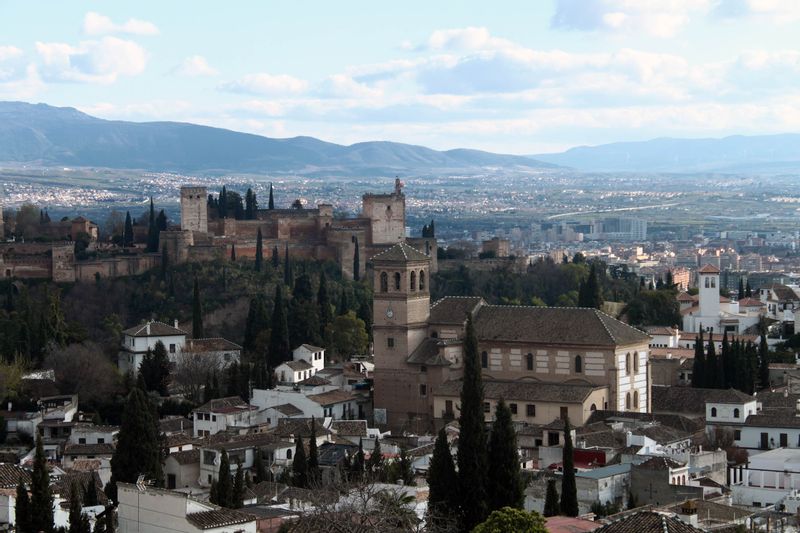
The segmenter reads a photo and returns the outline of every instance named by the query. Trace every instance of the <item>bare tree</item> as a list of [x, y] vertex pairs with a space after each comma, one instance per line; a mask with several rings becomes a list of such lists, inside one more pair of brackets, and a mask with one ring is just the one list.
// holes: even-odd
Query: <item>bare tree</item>
[[45, 368], [52, 368], [55, 374], [56, 384], [61, 392], [70, 394], [77, 393], [82, 401], [104, 400], [122, 390], [121, 377], [118, 370], [104, 354], [102, 348], [95, 343], [87, 341], [82, 343], [70, 345], [64, 348], [51, 347], [44, 363]]
[[202, 388], [208, 376], [220, 370], [219, 363], [215, 357], [204, 357], [189, 353], [181, 353], [178, 357], [173, 378], [173, 383], [176, 387], [178, 392], [183, 394], [186, 398], [198, 403], [202, 400]]

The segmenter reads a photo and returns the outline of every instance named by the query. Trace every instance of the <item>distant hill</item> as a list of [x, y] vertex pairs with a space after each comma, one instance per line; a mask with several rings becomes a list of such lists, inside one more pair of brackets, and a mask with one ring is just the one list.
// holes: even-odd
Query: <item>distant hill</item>
[[444, 171], [454, 172], [487, 167], [522, 168], [548, 168], [556, 166], [525, 157], [462, 149], [438, 151], [420, 146], [389, 142], [367, 142], [346, 146], [326, 142], [310, 137], [277, 139], [186, 123], [170, 122], [154, 122], [140, 123], [98, 119], [72, 108], [60, 108], [47, 105], [16, 102], [0, 102], [0, 162], [8, 162], [66, 166], [84, 166], [171, 171], [221, 171], [293, 173], [334, 173], [362, 175], [378, 173]]
[[690, 139], [661, 138], [640, 142], [621, 142], [596, 146], [582, 146], [573, 148], [561, 153], [530, 156], [539, 160], [586, 171], [627, 171], [650, 172], [726, 172], [769, 173], [800, 171], [800, 134], [778, 134], [758, 136], [733, 136], [722, 138]]

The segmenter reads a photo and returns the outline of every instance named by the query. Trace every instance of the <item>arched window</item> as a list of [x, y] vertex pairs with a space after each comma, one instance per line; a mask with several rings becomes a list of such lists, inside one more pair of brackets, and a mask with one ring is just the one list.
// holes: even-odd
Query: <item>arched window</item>
[[579, 355], [577, 355], [574, 360], [574, 363], [575, 373], [582, 373], [582, 357]]
[[715, 283], [716, 278], [712, 277], [711, 278], [711, 288], [716, 288], [716, 281]]
[[625, 360], [625, 373], [629, 375], [631, 372], [631, 354], [627, 352]]
[[481, 367], [484, 368], [488, 368], [488, 353], [484, 350], [481, 354]]
[[399, 272], [395, 272], [394, 275], [394, 289], [398, 291], [400, 290], [401, 286], [401, 275]]
[[411, 291], [415, 291], [416, 289], [416, 273], [413, 271], [411, 271], [410, 276], [410, 283], [409, 290]]
[[638, 352], [634, 352], [633, 357], [633, 372], [638, 374], [639, 370], [639, 356]]
[[717, 417], [717, 409], [716, 407], [712, 407], [711, 410], [711, 417], [713, 418]]
[[596, 408], [596, 404], [592, 403], [590, 407], [590, 411], [596, 411], [597, 407]]
[[435, 338], [434, 339], [438, 338], [438, 332], [436, 331], [432, 331], [431, 334], [431, 338]]
[[705, 287], [705, 288], [709, 288], [710, 286], [710, 279], [709, 277], [705, 277], [705, 283], [704, 281]]
[[526, 364], [527, 370], [531, 371], [534, 370], [534, 357], [532, 353], [528, 353], [526, 356]]
[[380, 277], [380, 292], [388, 292], [388, 274], [385, 272], [381, 272]]
[[634, 391], [633, 398], [633, 409], [637, 411], [639, 410], [639, 395], [638, 391]]
[[424, 270], [420, 270], [419, 275], [419, 290], [421, 291], [425, 290], [425, 274]]
[[626, 395], [625, 406], [626, 410], [629, 410], [631, 406], [631, 396], [629, 391]]
[[740, 410], [737, 408], [735, 408], [733, 412], [734, 419], [735, 418], [739, 418], [740, 416]]
[[292, 457], [292, 451], [291, 449], [287, 449], [286, 453], [286, 457], [287, 459], [291, 459]]

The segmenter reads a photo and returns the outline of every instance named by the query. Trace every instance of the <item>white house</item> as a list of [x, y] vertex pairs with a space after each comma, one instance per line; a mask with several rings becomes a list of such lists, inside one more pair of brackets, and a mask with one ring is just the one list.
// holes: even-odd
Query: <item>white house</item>
[[739, 303], [724, 297], [720, 296], [720, 269], [712, 264], [706, 264], [697, 271], [699, 292], [696, 305], [690, 297], [678, 296], [683, 318], [683, 331], [694, 333], [699, 332], [701, 328], [705, 331], [712, 330], [720, 335], [725, 331], [732, 333], [742, 333], [759, 322], [762, 308], [751, 306], [740, 308]]
[[186, 343], [187, 333], [178, 328], [177, 319], [173, 326], [160, 322], [151, 320], [143, 324], [124, 330], [122, 338], [120, 350], [118, 354], [118, 365], [122, 373], [130, 372], [135, 376], [147, 351], [155, 349], [156, 344], [160, 341], [166, 349], [171, 362], [175, 364]]
[[203, 437], [215, 434], [232, 428], [236, 428], [244, 430], [258, 425], [260, 420], [257, 413], [257, 408], [249, 404], [237, 396], [214, 399], [192, 411], [193, 417], [193, 432], [195, 437]]
[[215, 505], [197, 500], [184, 493], [149, 487], [140, 487], [126, 483], [118, 483], [118, 533], [160, 533], [166, 531], [181, 533], [229, 533], [235, 531], [243, 533], [257, 533], [257, 522], [255, 517], [235, 510], [222, 508]]
[[164, 472], [167, 489], [200, 489], [199, 478], [200, 480], [200, 449], [194, 448], [189, 450], [170, 453], [164, 461]]
[[778, 448], [755, 455], [750, 458], [747, 466], [732, 467], [729, 472], [731, 481], [732, 503], [736, 505], [763, 507], [778, 504], [794, 491], [800, 489], [800, 450], [784, 448]]
[[761, 451], [771, 450], [777, 448], [800, 449], [800, 410], [795, 411], [780, 409], [762, 411], [748, 416], [745, 425], [735, 432], [734, 439], [737, 446], [748, 449], [750, 455], [753, 456]]
[[707, 424], [718, 425], [730, 425], [739, 426], [745, 423], [747, 417], [757, 412], [758, 406], [756, 397], [751, 396], [734, 389], [729, 389], [722, 391], [715, 392], [706, 403], [706, 418]]
[[307, 344], [303, 344], [293, 350], [293, 361], [305, 361], [311, 364], [315, 370], [314, 372], [321, 370], [325, 367], [325, 349], [323, 348]]
[[119, 426], [103, 425], [99, 425], [83, 422], [79, 422], [74, 425], [67, 441], [71, 444], [110, 444], [114, 442], [119, 431]]
[[226, 450], [229, 460], [231, 475], [234, 475], [240, 463], [245, 471], [253, 467], [257, 453], [261, 453], [263, 461], [268, 468], [273, 466], [283, 469], [290, 466], [292, 462], [295, 445], [290, 439], [284, 439], [274, 434], [262, 433], [236, 436], [227, 441], [200, 446], [199, 484], [204, 487], [210, 486], [212, 481], [218, 480], [222, 450]]
[[187, 339], [182, 351], [181, 358], [192, 357], [201, 357], [213, 361], [218, 369], [224, 368], [233, 363], [239, 363], [240, 361], [242, 346], [222, 338], [203, 338], [201, 339]]
[[296, 384], [309, 378], [314, 376], [317, 370], [312, 364], [304, 360], [294, 360], [292, 361], [286, 361], [280, 364], [275, 367], [275, 374], [279, 383], [284, 384]]

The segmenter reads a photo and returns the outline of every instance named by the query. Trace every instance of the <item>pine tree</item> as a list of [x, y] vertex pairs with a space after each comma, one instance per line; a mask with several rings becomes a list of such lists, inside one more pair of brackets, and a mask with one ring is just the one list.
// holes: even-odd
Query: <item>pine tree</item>
[[445, 431], [443, 427], [438, 433], [428, 470], [427, 479], [429, 488], [427, 521], [435, 525], [441, 522], [446, 522], [458, 515], [459, 500], [458, 495], [458, 478]]
[[276, 244], [274, 247], [273, 245], [272, 256], [272, 260], [271, 258], [272, 266], [275, 270], [276, 269], [280, 266], [280, 260], [278, 247]]
[[22, 476], [20, 476], [17, 486], [16, 493], [15, 511], [16, 529], [21, 533], [27, 533], [32, 531], [31, 524], [31, 517], [30, 500], [28, 491], [23, 481]]
[[261, 228], [258, 228], [257, 233], [256, 245], [255, 268], [256, 272], [261, 272], [262, 268], [263, 260], [263, 240], [262, 235]]
[[45, 455], [41, 436], [37, 436], [33, 468], [31, 476], [30, 521], [31, 531], [48, 533], [52, 533], [53, 529], [53, 498], [50, 487], [50, 479], [46, 456]]
[[276, 288], [271, 325], [271, 333], [268, 354], [269, 352], [269, 366], [273, 368], [282, 362], [288, 357], [290, 349], [288, 324], [282, 289], [280, 284], [276, 284]]
[[228, 508], [232, 508], [234, 503], [234, 491], [230, 473], [230, 466], [229, 457], [226, 450], [224, 448], [221, 453], [220, 463], [218, 472], [217, 487], [217, 505]]
[[695, 341], [695, 351], [693, 363], [692, 378], [692, 387], [697, 388], [703, 388], [706, 386], [704, 373], [706, 365], [705, 362], [705, 349], [703, 343], [703, 330], [701, 325]]
[[132, 221], [129, 210], [127, 213], [126, 211], [126, 216], [123, 233], [123, 247], [132, 247], [134, 242]]
[[320, 276], [319, 286], [317, 296], [317, 304], [319, 308], [320, 338], [324, 338], [327, 326], [333, 321], [332, 310], [329, 293], [328, 293], [326, 276], [324, 270], [323, 270]]
[[306, 457], [305, 450], [301, 437], [297, 437], [295, 443], [295, 452], [292, 464], [292, 482], [293, 486], [301, 488], [308, 488], [308, 465]]
[[316, 429], [316, 422], [314, 417], [312, 417], [310, 431], [311, 433], [309, 439], [309, 452], [307, 464], [308, 474], [308, 482], [311, 487], [315, 487], [320, 481], [320, 471], [318, 455]]
[[767, 331], [766, 320], [762, 317], [759, 326], [758, 362], [758, 378], [760, 386], [763, 389], [770, 387], [769, 368], [769, 356], [767, 338]]
[[204, 338], [203, 316], [202, 305], [200, 296], [199, 283], [195, 277], [193, 288], [192, 324], [192, 328], [193, 338], [197, 339]]
[[269, 210], [273, 210], [275, 209], [274, 200], [273, 189], [273, 185], [274, 184], [270, 183], [269, 193], [268, 208]]
[[157, 487], [163, 484], [163, 475], [161, 463], [162, 454], [157, 416], [145, 393], [140, 388], [133, 388], [129, 394], [122, 415], [122, 419], [115, 450], [111, 462], [111, 475], [109, 499], [116, 500], [116, 482], [135, 483], [139, 475], [144, 475], [148, 481], [153, 481]]
[[148, 237], [146, 251], [151, 252], [157, 252], [159, 249], [159, 232], [156, 221], [156, 218], [152, 195], [150, 198], [149, 214]]
[[487, 493], [489, 497], [489, 512], [505, 507], [522, 508], [524, 497], [516, 435], [513, 425], [510, 409], [501, 398], [496, 407], [495, 418], [490, 435], [488, 453], [488, 476], [486, 486]]
[[232, 507], [236, 509], [243, 507], [244, 491], [245, 487], [244, 480], [244, 473], [242, 469], [241, 463], [238, 463], [233, 488]]
[[559, 497], [556, 486], [556, 479], [548, 479], [543, 514], [546, 517], [556, 516], [560, 514], [560, 510]]
[[231, 248], [230, 258], [231, 262], [236, 262], [236, 256], [235, 243], [232, 243]]
[[565, 439], [562, 458], [563, 472], [560, 505], [561, 514], [572, 517], [578, 516], [579, 512], [577, 496], [577, 490], [574, 465], [573, 446], [571, 431], [571, 426], [568, 418], [564, 418], [564, 437]]
[[460, 437], [457, 458], [459, 477], [462, 531], [470, 531], [477, 525], [484, 521], [488, 515], [488, 498], [486, 486], [487, 472], [487, 447], [484, 416], [484, 394], [477, 340], [471, 315], [468, 315], [464, 343], [463, 372], [463, 382], [461, 394]]
[[719, 364], [716, 352], [715, 343], [713, 339], [713, 327], [709, 332], [709, 338], [706, 355], [704, 372], [705, 380], [704, 386], [708, 388], [716, 388], [717, 382], [717, 375], [719, 368]]
[[355, 235], [353, 238], [354, 244], [353, 269], [353, 277], [354, 281], [360, 281], [360, 264], [359, 243], [358, 239]]

